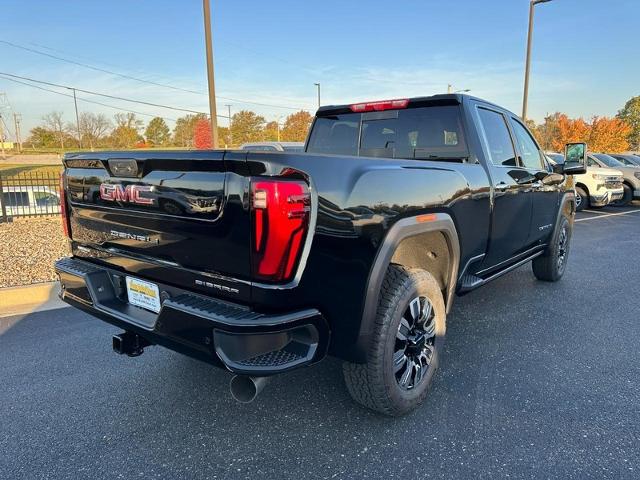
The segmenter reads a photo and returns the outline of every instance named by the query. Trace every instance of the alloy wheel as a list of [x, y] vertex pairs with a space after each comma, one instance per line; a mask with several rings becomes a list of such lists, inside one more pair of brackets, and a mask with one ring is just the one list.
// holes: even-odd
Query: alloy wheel
[[568, 243], [568, 234], [566, 226], [563, 226], [558, 238], [557, 263], [557, 268], [559, 272], [562, 272], [564, 268], [567, 255]]
[[399, 387], [405, 390], [415, 389], [427, 376], [427, 372], [432, 363], [435, 349], [435, 327], [435, 311], [429, 299], [423, 296], [418, 296], [411, 301], [404, 312], [396, 335], [393, 359], [394, 374]]
[[576, 207], [577, 208], [579, 209], [582, 203], [582, 197], [580, 193], [576, 191], [575, 195]]

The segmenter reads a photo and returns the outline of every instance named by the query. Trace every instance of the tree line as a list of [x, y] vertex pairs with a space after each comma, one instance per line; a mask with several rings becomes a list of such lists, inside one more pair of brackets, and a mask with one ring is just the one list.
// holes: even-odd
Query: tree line
[[[81, 144], [83, 148], [120, 149], [155, 147], [211, 148], [211, 131], [208, 117], [204, 114], [191, 114], [178, 118], [172, 131], [162, 117], [155, 117], [146, 125], [133, 113], [118, 113], [111, 119], [100, 113], [82, 112], [78, 124], [66, 122], [62, 112], [55, 111], [43, 116], [41, 125], [32, 129], [24, 146], [36, 149], [77, 149]], [[557, 112], [546, 116], [540, 125], [528, 120], [528, 125], [544, 150], [562, 151], [566, 143], [582, 141], [587, 142], [591, 151], [606, 152], [640, 151], [640, 95], [630, 99], [615, 117], [570, 118], [565, 113]], [[266, 121], [264, 117], [248, 110], [242, 110], [232, 116], [230, 127], [218, 127], [219, 147], [235, 147], [247, 142], [264, 141], [304, 141], [313, 117], [309, 112], [303, 110], [289, 115], [282, 124], [276, 121]]]
[[[44, 150], [50, 149], [73, 150], [81, 147], [85, 149], [123, 149], [160, 147], [211, 148], [211, 131], [209, 117], [204, 114], [189, 114], [177, 119], [173, 131], [162, 117], [154, 117], [146, 124], [134, 113], [119, 113], [110, 118], [101, 113], [83, 112], [79, 115], [78, 122], [69, 122], [65, 120], [63, 112], [53, 111], [42, 117], [42, 123], [31, 130], [28, 139], [23, 143], [23, 147]], [[229, 127], [218, 127], [219, 147], [235, 147], [247, 142], [264, 141], [304, 141], [313, 117], [309, 112], [303, 110], [288, 115], [282, 124], [276, 121], [267, 122], [265, 118], [249, 110], [242, 110], [233, 115]]]
[[588, 120], [581, 118], [571, 118], [559, 111], [546, 116], [541, 124], [537, 125], [529, 120], [528, 125], [543, 150], [562, 152], [566, 143], [579, 142], [587, 142], [590, 151], [601, 152], [619, 153], [627, 151], [640, 151], [640, 95], [630, 99], [615, 117], [603, 117], [595, 116]]

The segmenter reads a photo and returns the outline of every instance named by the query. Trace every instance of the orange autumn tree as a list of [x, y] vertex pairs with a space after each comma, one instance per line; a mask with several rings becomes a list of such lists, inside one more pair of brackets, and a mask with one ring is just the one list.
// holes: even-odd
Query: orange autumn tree
[[575, 119], [571, 119], [565, 114], [560, 113], [555, 116], [555, 136], [551, 142], [553, 150], [558, 151], [564, 151], [565, 144], [576, 142], [584, 142], [588, 140], [590, 131], [590, 126], [581, 118]]
[[599, 117], [595, 116], [592, 120], [590, 127], [590, 133], [587, 141], [589, 150], [595, 152], [605, 152], [616, 153], [623, 152], [629, 149], [629, 144], [628, 139], [631, 133], [631, 128], [627, 123], [622, 120], [617, 118]]

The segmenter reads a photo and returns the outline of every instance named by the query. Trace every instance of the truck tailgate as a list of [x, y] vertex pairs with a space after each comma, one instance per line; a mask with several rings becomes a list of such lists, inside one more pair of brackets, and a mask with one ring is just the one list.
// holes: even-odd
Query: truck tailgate
[[205, 151], [188, 153], [164, 152], [107, 153], [67, 155], [65, 160], [71, 236], [75, 253], [93, 251], [98, 261], [119, 264], [129, 270], [134, 270], [130, 264], [122, 265], [123, 257], [148, 266], [145, 277], [165, 277], [162, 267], [170, 268], [210, 275], [246, 279], [250, 278], [250, 214], [246, 207], [249, 178], [243, 174], [246, 154], [220, 151]]

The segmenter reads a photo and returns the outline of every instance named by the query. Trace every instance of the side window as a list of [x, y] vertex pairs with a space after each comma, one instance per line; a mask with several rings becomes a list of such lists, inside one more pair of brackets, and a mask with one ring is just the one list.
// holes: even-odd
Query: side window
[[542, 168], [541, 155], [539, 150], [535, 142], [525, 127], [519, 122], [513, 119], [512, 124], [516, 141], [522, 154], [522, 163], [525, 168], [540, 170]]
[[587, 160], [587, 166], [592, 167], [600, 167], [600, 165], [592, 158], [594, 157], [589, 156]]
[[480, 107], [478, 111], [487, 142], [491, 161], [494, 165], [503, 166], [517, 166], [515, 152], [509, 131], [504, 116], [500, 113]]
[[28, 192], [3, 192], [3, 203], [8, 206], [21, 207], [29, 207], [29, 199]]

